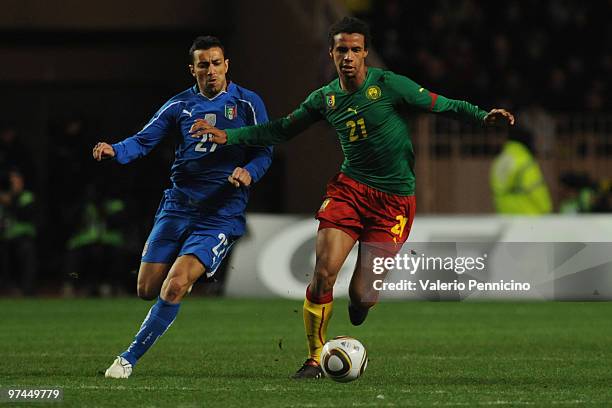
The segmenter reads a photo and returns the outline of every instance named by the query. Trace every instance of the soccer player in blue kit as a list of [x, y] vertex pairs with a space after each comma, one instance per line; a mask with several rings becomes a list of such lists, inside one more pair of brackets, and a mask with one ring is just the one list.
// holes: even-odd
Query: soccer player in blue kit
[[175, 128], [182, 134], [177, 142], [171, 174], [172, 187], [165, 191], [157, 212], [154, 225], [143, 250], [137, 285], [138, 297], [149, 300], [157, 298], [128, 349], [119, 355], [105, 373], [106, 378], [129, 378], [134, 365], [175, 320], [181, 301], [195, 281], [204, 274], [212, 276], [233, 244], [245, 231], [245, 209], [249, 196], [248, 188], [262, 177], [271, 164], [272, 147], [223, 146], [208, 141], [207, 135], [198, 140], [191, 137], [189, 131], [196, 117], [203, 118], [221, 128], [235, 128], [267, 122], [268, 118], [263, 102], [258, 95], [227, 80], [229, 61], [225, 56], [225, 49], [217, 37], [196, 37], [190, 49], [191, 62], [189, 69], [197, 84], [175, 96], [165, 103], [142, 130], [135, 135], [115, 144], [100, 142], [92, 149], [95, 160], [114, 159], [123, 165], [147, 154]]

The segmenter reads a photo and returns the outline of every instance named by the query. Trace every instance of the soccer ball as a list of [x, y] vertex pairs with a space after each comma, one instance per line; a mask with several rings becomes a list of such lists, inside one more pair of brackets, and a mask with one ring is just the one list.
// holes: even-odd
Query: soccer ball
[[346, 336], [338, 336], [326, 342], [322, 349], [321, 358], [321, 366], [326, 376], [338, 382], [350, 382], [360, 377], [366, 369], [368, 360], [367, 353], [365, 348], [359, 340]]

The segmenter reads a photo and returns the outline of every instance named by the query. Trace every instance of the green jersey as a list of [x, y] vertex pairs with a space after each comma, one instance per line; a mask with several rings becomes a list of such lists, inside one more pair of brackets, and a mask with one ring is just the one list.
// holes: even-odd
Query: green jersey
[[413, 195], [415, 191], [414, 152], [408, 126], [396, 109], [402, 105], [416, 106], [428, 111], [447, 114], [460, 119], [482, 122], [487, 113], [470, 103], [446, 98], [428, 91], [406, 77], [381, 69], [369, 67], [364, 83], [354, 92], [345, 92], [337, 79], [311, 93], [299, 107], [287, 117], [260, 125], [226, 130], [228, 144], [272, 145], [288, 140], [319, 120], [325, 119], [335, 129], [345, 156], [341, 171], [350, 177], [375, 189], [402, 196]]

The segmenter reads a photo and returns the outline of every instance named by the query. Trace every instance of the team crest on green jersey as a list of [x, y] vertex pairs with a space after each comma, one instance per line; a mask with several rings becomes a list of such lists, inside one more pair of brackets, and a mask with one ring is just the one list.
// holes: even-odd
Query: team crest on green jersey
[[376, 100], [380, 98], [382, 94], [381, 90], [378, 86], [375, 85], [369, 86], [366, 91], [366, 95], [368, 99], [372, 100]]
[[230, 120], [233, 120], [237, 115], [237, 106], [235, 105], [225, 105], [225, 117]]
[[335, 95], [333, 94], [329, 94], [331, 95], [326, 95], [326, 104], [328, 108], [333, 109], [335, 108]]

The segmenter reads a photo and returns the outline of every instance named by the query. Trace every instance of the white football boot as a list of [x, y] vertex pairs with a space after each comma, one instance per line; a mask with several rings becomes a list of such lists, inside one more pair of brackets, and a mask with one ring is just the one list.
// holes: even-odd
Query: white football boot
[[132, 371], [132, 365], [124, 357], [118, 356], [114, 361], [112, 365], [106, 370], [105, 375], [106, 378], [127, 378], [131, 375]]

